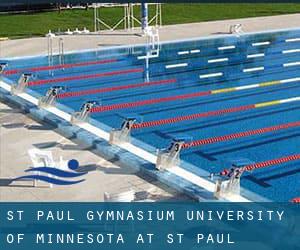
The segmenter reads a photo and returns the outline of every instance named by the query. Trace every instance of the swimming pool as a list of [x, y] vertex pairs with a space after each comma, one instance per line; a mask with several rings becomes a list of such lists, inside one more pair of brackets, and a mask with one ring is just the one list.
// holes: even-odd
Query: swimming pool
[[[149, 46], [141, 45], [100, 50], [76, 52], [65, 54], [62, 65], [60, 55], [55, 55], [50, 65], [47, 56], [5, 59], [8, 64], [3, 73], [3, 80], [9, 84], [16, 83], [24, 71], [32, 73], [27, 89], [36, 99], [44, 96], [51, 87], [63, 87], [56, 98], [56, 108], [70, 114], [79, 111], [83, 104], [89, 101], [96, 101], [91, 110], [89, 124], [102, 131], [103, 138], [109, 141], [108, 134], [112, 129], [120, 128], [125, 118], [133, 117], [137, 119], [131, 126], [131, 144], [136, 145], [131, 151], [138, 154], [141, 148], [146, 160], [153, 162], [150, 158], [156, 155], [158, 150], [169, 147], [172, 140], [180, 138], [185, 140], [180, 151], [181, 166], [167, 171], [190, 178], [189, 173], [201, 177], [201, 181], [212, 190], [209, 173], [219, 173], [233, 163], [244, 161], [249, 165], [262, 162], [263, 167], [269, 160], [275, 160], [274, 165], [245, 172], [241, 179], [241, 185], [246, 192], [245, 196], [254, 201], [256, 196], [268, 200], [287, 201], [300, 195], [300, 112], [300, 29], [295, 29], [248, 34], [238, 36], [230, 35], [162, 43], [159, 49], [159, 54], [149, 54]], [[275, 159], [283, 159], [287, 160], [277, 163]]]

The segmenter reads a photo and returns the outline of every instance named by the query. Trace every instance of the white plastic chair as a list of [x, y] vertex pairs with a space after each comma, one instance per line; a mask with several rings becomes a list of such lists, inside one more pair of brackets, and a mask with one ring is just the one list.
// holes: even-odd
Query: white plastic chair
[[87, 29], [86, 28], [85, 26], [83, 30], [82, 29], [82, 34], [89, 34], [91, 32]]
[[[34, 168], [41, 167], [56, 167], [56, 165], [53, 159], [52, 152], [50, 151], [44, 151], [34, 148], [28, 150], [28, 153], [32, 162]], [[34, 180], [33, 183], [34, 186], [37, 186], [37, 180]], [[41, 174], [37, 170], [36, 174], [39, 175]], [[52, 188], [54, 184], [50, 184], [51, 189]], [[49, 177], [52, 175], [48, 174]]]
[[82, 34], [82, 30], [81, 32], [77, 27], [73, 32], [74, 35]]
[[45, 36], [49, 38], [52, 38], [56, 36], [55, 34], [50, 31], [52, 30], [49, 30], [49, 31]]
[[239, 35], [239, 34], [243, 33], [242, 25], [240, 24], [233, 24], [235, 25], [231, 25], [230, 28], [230, 32], [231, 34], [235, 34]]

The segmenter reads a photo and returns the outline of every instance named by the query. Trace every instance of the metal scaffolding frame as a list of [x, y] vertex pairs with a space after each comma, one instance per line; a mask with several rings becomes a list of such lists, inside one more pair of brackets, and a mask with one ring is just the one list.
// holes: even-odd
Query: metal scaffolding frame
[[[137, 28], [141, 27], [141, 16], [137, 17], [134, 13], [134, 6], [142, 5], [139, 3], [114, 4], [100, 3], [93, 3], [94, 13], [94, 32], [98, 32], [102, 30], [100, 27], [101, 25], [105, 27], [104, 30], [113, 30], [119, 28], [123, 25], [123, 30], [128, 30]], [[112, 8], [115, 7], [123, 7], [123, 14], [122, 18], [118, 20], [114, 25], [110, 25], [101, 18], [101, 9], [106, 8]], [[152, 3], [148, 5], [155, 5], [155, 14], [151, 17], [149, 17], [149, 24], [158, 27], [162, 27], [162, 8], [161, 3]]]

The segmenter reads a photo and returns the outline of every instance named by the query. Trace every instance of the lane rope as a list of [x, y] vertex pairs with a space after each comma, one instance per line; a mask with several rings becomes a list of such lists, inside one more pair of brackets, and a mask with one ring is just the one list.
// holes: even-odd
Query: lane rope
[[298, 198], [294, 198], [290, 201], [294, 203], [299, 203], [300, 205], [300, 197], [296, 197]]
[[224, 88], [215, 90], [211, 90], [180, 95], [166, 97], [151, 99], [132, 102], [114, 104], [98, 107], [93, 108], [91, 112], [95, 113], [100, 112], [113, 111], [111, 110], [119, 109], [132, 108], [140, 106], [149, 105], [165, 102], [168, 102], [178, 100], [182, 100], [199, 97], [206, 96], [231, 92], [257, 88], [270, 86], [278, 84], [283, 84], [293, 82], [300, 81], [300, 77], [298, 78], [294, 78], [265, 82], [261, 83], [242, 86], [228, 88]]
[[121, 90], [136, 88], [145, 87], [149, 86], [167, 84], [176, 83], [176, 79], [166, 79], [168, 80], [163, 80], [146, 82], [134, 84], [125, 85], [121, 86], [110, 87], [104, 88], [91, 89], [79, 91], [69, 92], [62, 93], [57, 96], [59, 98], [78, 97], [78, 96], [89, 95], [100, 93], [111, 92]]
[[31, 68], [15, 69], [7, 70], [2, 73], [5, 75], [11, 75], [24, 72], [36, 72], [50, 70], [62, 69], [79, 67], [84, 66], [96, 65], [105, 64], [116, 62], [117, 62], [117, 59], [105, 59], [107, 60], [89, 61], [77, 63], [73, 63], [61, 65], [47, 66], [35, 67]]
[[192, 147], [196, 147], [208, 144], [211, 144], [219, 142], [232, 140], [244, 137], [252, 136], [267, 133], [273, 132], [300, 126], [300, 121], [295, 121], [297, 122], [294, 122], [267, 127], [258, 129], [241, 132], [220, 136], [204, 139], [197, 140], [182, 144], [182, 148], [184, 149]]
[[256, 169], [265, 168], [273, 165], [277, 165], [292, 161], [295, 161], [300, 159], [300, 154], [295, 154], [297, 155], [292, 155], [276, 159], [274, 159], [262, 162], [249, 165], [242, 167], [244, 171], [251, 171]]
[[[248, 165], [241, 167], [237, 168], [241, 171], [238, 172], [250, 171], [252, 171], [254, 170], [268, 167], [281, 164], [292, 161], [300, 160], [300, 154], [294, 154], [296, 155], [291, 155], [280, 158], [269, 160], [261, 162]], [[225, 176], [229, 174], [231, 172], [227, 169], [224, 169], [224, 170], [220, 172], [220, 176]]]
[[163, 125], [180, 122], [184, 121], [197, 119], [206, 117], [222, 115], [223, 114], [238, 112], [248, 110], [255, 108], [255, 105], [246, 105], [244, 106], [236, 107], [225, 109], [213, 111], [203, 112], [205, 113], [199, 113], [188, 115], [175, 117], [171, 118], [156, 120], [145, 122], [134, 124], [133, 123], [132, 129], [138, 129]]
[[42, 80], [32, 81], [28, 83], [29, 86], [33, 86], [47, 84], [52, 83], [63, 82], [67, 81], [78, 80], [87, 79], [104, 77], [109, 76], [119, 75], [126, 74], [143, 72], [143, 69], [141, 68], [136, 68], [134, 69], [122, 70], [107, 72], [95, 74], [83, 75], [74, 76], [57, 78], [52, 79], [48, 79]]
[[206, 96], [210, 94], [210, 92], [208, 91], [206, 92], [200, 92], [175, 96], [164, 97], [160, 98], [145, 100], [133, 102], [123, 103], [109, 105], [96, 107], [91, 110], [92, 113], [95, 113], [109, 111], [117, 109], [131, 108], [139, 106], [149, 105], [163, 102], [167, 102], [176, 100], [180, 99], [193, 98], [202, 96]]
[[231, 113], [243, 111], [250, 110], [257, 108], [261, 108], [271, 106], [277, 105], [285, 103], [289, 103], [293, 102], [300, 101], [300, 96], [296, 97], [285, 99], [259, 103], [236, 107], [226, 109], [211, 111], [206, 112], [202, 113], [191, 114], [191, 115], [180, 116], [169, 118], [138, 123], [132, 125], [132, 129], [140, 129], [150, 127], [159, 126], [174, 123], [180, 122], [197, 119], [207, 117], [216, 116]]

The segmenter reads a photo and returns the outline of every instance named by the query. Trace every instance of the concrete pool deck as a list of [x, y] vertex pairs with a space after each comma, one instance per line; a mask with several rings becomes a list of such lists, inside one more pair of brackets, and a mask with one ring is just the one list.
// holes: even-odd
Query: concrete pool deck
[[[51, 125], [39, 123], [26, 116], [20, 109], [0, 103], [0, 174], [0, 201], [103, 201], [103, 196], [104, 192], [113, 193], [111, 194], [132, 190], [136, 193], [137, 200], [141, 199], [162, 200], [168, 201], [173, 200], [188, 200], [186, 196], [173, 191], [150, 178], [136, 176], [136, 172], [129, 168], [119, 167], [117, 161], [110, 162], [105, 160], [92, 152], [87, 148], [56, 133]], [[26, 150], [34, 147], [52, 151], [56, 161], [60, 155], [66, 160], [74, 158], [80, 162], [81, 168], [88, 171], [85, 182], [75, 185], [63, 187], [56, 186], [49, 188], [44, 183], [39, 183], [39, 187], [32, 187], [32, 181], [24, 182], [15, 182], [8, 186], [10, 178], [24, 175], [24, 170], [32, 165]]]
[[[154, 200], [186, 200], [187, 197], [174, 192], [165, 187], [156, 187], [157, 183], [149, 184], [155, 182], [151, 179], [143, 180], [129, 169], [120, 168], [117, 163], [110, 163], [92, 153], [87, 149], [57, 134], [51, 127], [37, 123], [15, 109], [1, 103], [0, 108], [0, 136], [1, 140], [0, 163], [0, 200], [13, 200], [72, 201], [102, 201], [104, 192], [115, 193], [132, 189], [138, 192], [150, 190], [149, 193], [155, 193]], [[88, 175], [86, 182], [75, 186], [67, 187], [55, 187], [55, 198], [53, 194], [53, 189], [45, 188], [33, 188], [23, 183], [13, 186], [6, 186], [7, 178], [23, 174], [24, 169], [28, 167], [30, 162], [27, 152], [28, 147], [41, 146], [46, 149], [53, 149], [56, 155], [61, 155], [67, 159], [76, 157], [84, 167], [96, 166], [97, 170], [93, 169]], [[270, 29], [290, 28], [298, 26], [300, 19], [300, 14], [250, 19], [244, 19], [172, 26], [163, 27], [160, 32], [161, 40], [180, 39], [227, 32], [229, 25], [235, 23], [243, 23], [245, 31], [256, 31]], [[144, 37], [117, 32], [106, 32], [101, 35], [93, 35], [86, 37], [79, 36], [65, 37], [65, 51], [90, 48], [96, 48], [98, 43], [102, 46], [119, 45], [145, 42]], [[45, 53], [46, 47], [46, 38], [33, 38], [3, 42], [1, 50], [1, 56], [21, 56]], [[21, 155], [15, 158], [14, 155]]]

